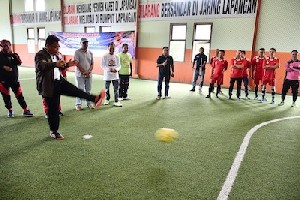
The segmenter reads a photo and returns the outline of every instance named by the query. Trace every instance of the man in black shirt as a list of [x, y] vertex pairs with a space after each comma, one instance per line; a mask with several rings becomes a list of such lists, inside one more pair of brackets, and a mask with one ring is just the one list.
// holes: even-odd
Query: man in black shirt
[[171, 77], [174, 77], [174, 62], [172, 56], [169, 55], [169, 48], [167, 47], [163, 47], [163, 51], [161, 56], [158, 57], [157, 62], [157, 67], [159, 68], [158, 83], [157, 89], [158, 91], [158, 95], [156, 99], [159, 100], [161, 99], [162, 95], [162, 83], [164, 77], [165, 79], [165, 98], [169, 98], [168, 92], [169, 88], [169, 82]]
[[[193, 63], [192, 69], [194, 69], [194, 76], [192, 84], [192, 89], [190, 91], [194, 92], [195, 91], [196, 83], [198, 79], [199, 75], [201, 79], [199, 86], [199, 91], [201, 91], [202, 87], [203, 87], [205, 71], [205, 66], [207, 62], [207, 57], [204, 53], [204, 49], [205, 48], [201, 47], [198, 54], [196, 55], [195, 56]], [[196, 67], [195, 69], [195, 65], [196, 63]]]
[[18, 54], [12, 52], [11, 45], [10, 41], [4, 39], [0, 43], [2, 49], [0, 53], [0, 89], [5, 105], [5, 106], [8, 110], [8, 117], [14, 117], [14, 114], [12, 109], [12, 105], [10, 93], [10, 87], [15, 94], [16, 99], [17, 97], [18, 102], [23, 109], [23, 116], [30, 117], [34, 116], [33, 115], [27, 107], [27, 105], [23, 95], [19, 80], [18, 79], [18, 67], [22, 62]]

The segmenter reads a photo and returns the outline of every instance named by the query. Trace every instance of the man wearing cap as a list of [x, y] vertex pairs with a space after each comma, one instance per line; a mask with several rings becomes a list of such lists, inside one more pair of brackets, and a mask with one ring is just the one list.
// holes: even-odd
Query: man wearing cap
[[[92, 52], [87, 49], [88, 47], [88, 42], [87, 38], [81, 38], [81, 48], [75, 51], [74, 60], [78, 61], [78, 65], [75, 68], [75, 82], [77, 87], [82, 90], [90, 94], [92, 81], [93, 60], [93, 56]], [[75, 109], [78, 110], [82, 110], [82, 103], [80, 98], [76, 98]], [[87, 107], [91, 109], [94, 109], [94, 104], [93, 104], [89, 101], [87, 101]]]

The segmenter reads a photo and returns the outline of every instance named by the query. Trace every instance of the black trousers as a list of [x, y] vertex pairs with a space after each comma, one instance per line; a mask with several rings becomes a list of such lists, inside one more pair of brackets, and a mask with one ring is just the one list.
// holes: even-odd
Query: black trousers
[[17, 98], [19, 104], [23, 109], [27, 108], [27, 106], [26, 102], [22, 93], [22, 90], [19, 81], [1, 81], [0, 84], [0, 91], [4, 102], [7, 109], [12, 109], [12, 105], [10, 93], [10, 87], [14, 93], [16, 98]]
[[286, 100], [285, 99], [285, 97], [290, 87], [292, 90], [293, 98], [293, 102], [296, 102], [297, 98], [299, 85], [299, 81], [297, 80], [289, 80], [285, 79], [283, 84], [282, 91], [282, 101]]
[[160, 96], [161, 98], [162, 94], [162, 84], [164, 77], [165, 79], [165, 96], [168, 96], [169, 87], [170, 77], [171, 79], [170, 73], [160, 73], [159, 71], [158, 80], [158, 87], [157, 85], [158, 96]]
[[120, 80], [119, 95], [120, 98], [127, 98], [127, 93], [129, 86], [129, 75], [119, 75]]
[[237, 98], [240, 98], [241, 88], [241, 86], [243, 78], [231, 78], [230, 80], [229, 95], [230, 96], [232, 96], [232, 93], [234, 86], [235, 81], [237, 81]]
[[79, 89], [74, 85], [70, 83], [63, 78], [62, 79], [62, 76], [60, 80], [55, 80], [54, 83], [54, 93], [52, 97], [47, 97], [43, 96], [48, 105], [48, 122], [50, 129], [50, 131], [54, 132], [54, 133], [58, 131], [59, 127], [60, 119], [59, 113], [60, 95], [64, 95], [73, 97], [77, 97], [88, 100], [89, 101], [95, 102], [96, 96], [92, 95], [89, 94]]

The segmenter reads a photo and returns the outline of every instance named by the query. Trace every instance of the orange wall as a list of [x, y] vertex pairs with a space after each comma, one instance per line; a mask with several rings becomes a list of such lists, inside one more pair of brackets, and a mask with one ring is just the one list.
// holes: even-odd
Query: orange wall
[[[147, 79], [156, 80], [158, 72], [156, 66], [156, 60], [162, 52], [161, 48], [139, 48], [138, 51], [139, 58], [138, 59], [138, 72], [139, 78], [143, 79]], [[175, 77], [171, 80], [174, 82], [192, 83], [193, 74], [192, 67], [192, 59], [191, 57], [192, 53], [192, 49], [187, 49], [185, 55], [185, 62], [175, 62]], [[284, 65], [286, 61], [290, 59], [290, 53], [282, 53], [280, 52], [275, 55], [280, 59], [280, 67], [277, 71], [276, 78], [276, 89], [278, 93], [281, 93], [283, 80], [285, 73]], [[231, 58], [235, 57], [236, 50], [226, 50], [225, 57], [229, 63]], [[211, 66], [208, 64], [206, 68], [205, 85], [209, 85], [210, 79]], [[230, 70], [227, 70], [224, 75], [224, 87], [229, 87], [230, 77]], [[253, 87], [253, 82], [254, 81], [250, 80], [250, 87]], [[249, 59], [249, 57], [251, 52], [247, 50], [247, 55]], [[212, 50], [210, 55], [215, 55], [214, 50]]]
[[[133, 61], [133, 71], [136, 71], [139, 78], [144, 79], [156, 80], [158, 71], [156, 67], [156, 60], [162, 52], [161, 48], [138, 48], [138, 59]], [[191, 83], [193, 74], [192, 69], [192, 49], [187, 49], [185, 53], [185, 62], [175, 62], [175, 77], [171, 80], [172, 82]], [[282, 88], [283, 79], [285, 74], [284, 65], [285, 62], [290, 59], [290, 53], [283, 52], [279, 52], [275, 55], [280, 59], [280, 67], [277, 71], [276, 78], [276, 89], [279, 94]], [[14, 49], [20, 56], [23, 62], [24, 66], [34, 67], [34, 58], [35, 54], [29, 54], [27, 48], [27, 44], [18, 44], [14, 45]], [[94, 68], [93, 72], [97, 74], [104, 74], [100, 66], [100, 58], [96, 57], [94, 60]], [[230, 70], [227, 70], [224, 75], [224, 87], [229, 87], [230, 75]], [[226, 50], [225, 58], [230, 62], [230, 59], [235, 56], [236, 50]], [[211, 69], [210, 65], [208, 63], [206, 70], [205, 85], [208, 85], [210, 76], [209, 76]], [[71, 56], [66, 56], [64, 60], [68, 60], [74, 58]], [[253, 87], [253, 82], [250, 80], [250, 87]], [[247, 56], [250, 57], [250, 51], [247, 51]], [[214, 55], [214, 50], [212, 50], [210, 55]], [[68, 70], [74, 71], [74, 66]], [[35, 48], [38, 50], [38, 47]]]

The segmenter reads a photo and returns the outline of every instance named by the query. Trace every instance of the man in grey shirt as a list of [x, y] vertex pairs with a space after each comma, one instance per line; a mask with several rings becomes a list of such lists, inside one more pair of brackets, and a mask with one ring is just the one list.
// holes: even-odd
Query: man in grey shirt
[[[93, 56], [92, 52], [87, 49], [88, 47], [88, 42], [87, 38], [81, 38], [81, 48], [75, 51], [74, 60], [78, 61], [78, 64], [75, 69], [75, 82], [77, 87], [82, 90], [90, 94], [92, 81], [93, 60]], [[82, 103], [80, 98], [76, 98], [76, 102], [75, 107], [76, 110], [82, 110]], [[91, 109], [95, 109], [94, 104], [89, 101], [87, 101], [87, 107]]]

